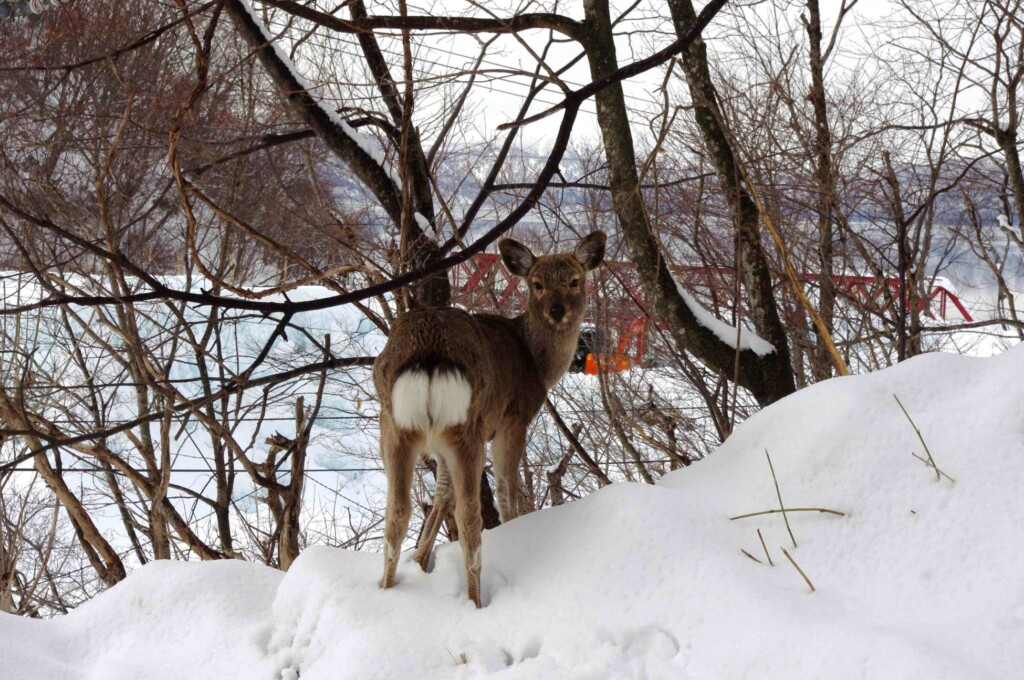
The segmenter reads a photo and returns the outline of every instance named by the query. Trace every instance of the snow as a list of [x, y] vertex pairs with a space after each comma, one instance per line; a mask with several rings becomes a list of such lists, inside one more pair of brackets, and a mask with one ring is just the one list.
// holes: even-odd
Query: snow
[[[700, 325], [710, 330], [723, 342], [736, 349], [737, 337], [737, 328], [720, 320], [704, 307], [689, 293], [680, 286], [677, 281], [677, 290]], [[772, 344], [758, 336], [746, 327], [742, 327], [739, 339], [739, 350], [752, 350], [757, 356], [764, 356], [774, 353], [775, 349]]]
[[944, 289], [949, 293], [960, 298], [960, 293], [952, 280], [944, 276], [932, 276], [927, 279], [927, 283], [931, 288], [933, 290], [940, 288]]
[[433, 233], [437, 234], [434, 227], [426, 217], [417, 211], [413, 213], [413, 214], [418, 226], [422, 232], [428, 234]]
[[[484, 535], [483, 608], [477, 611], [466, 598], [461, 551], [455, 544], [439, 548], [433, 574], [403, 560], [395, 589], [379, 591], [381, 555], [320, 547], [307, 548], [286, 574], [242, 562], [150, 564], [69, 615], [46, 622], [0, 615], [0, 663], [4, 678], [46, 680], [209, 677], [258, 679], [381, 678], [657, 678], [691, 680], [862, 678], [951, 680], [1019, 678], [1024, 655], [1024, 424], [1019, 411], [1024, 392], [1024, 345], [988, 360], [932, 353], [875, 374], [838, 378], [807, 388], [748, 419], [715, 454], [652, 485], [616, 483], [577, 502], [524, 516]], [[845, 514], [789, 513], [798, 548], [793, 547], [780, 514], [729, 520], [736, 515], [779, 508], [764, 450], [768, 449], [786, 507], [825, 507]], [[940, 468], [956, 481], [941, 480], [911, 453], [923, 454], [920, 442], [892, 395], [906, 406]], [[740, 553], [741, 549], [766, 562], [756, 530], [760, 529], [775, 565], [759, 564]], [[780, 551], [785, 546], [817, 589], [813, 593]]]

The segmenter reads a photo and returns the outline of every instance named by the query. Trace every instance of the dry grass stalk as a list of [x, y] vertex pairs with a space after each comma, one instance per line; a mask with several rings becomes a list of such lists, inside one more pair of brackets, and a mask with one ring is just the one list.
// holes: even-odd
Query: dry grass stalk
[[765, 449], [766, 456], [769, 464], [775, 487], [780, 505], [780, 510], [783, 516], [786, 527], [795, 548], [797, 544], [789, 523], [787, 512], [782, 499], [780, 489], [771, 459], [767, 449]]
[[910, 423], [922, 445], [927, 455], [927, 462], [915, 453], [913, 455], [924, 462], [935, 471], [937, 481], [941, 480], [942, 476], [946, 476], [950, 481], [955, 483], [954, 480], [939, 469], [921, 432], [907, 410], [899, 399], [897, 395], [893, 394], [894, 398], [902, 411]]
[[773, 562], [768, 551], [762, 533], [758, 527], [757, 533], [769, 565], [774, 566]]
[[779, 233], [771, 217], [765, 208], [758, 192], [743, 166], [740, 166], [743, 178], [764, 224], [776, 245], [783, 261], [784, 268], [790, 283], [791, 287], [804, 309], [812, 319], [818, 333], [824, 341], [833, 364], [838, 374], [842, 376], [849, 375], [849, 370], [835, 345], [832, 335], [824, 321], [808, 298], [801, 283], [800, 278], [791, 262], [790, 252], [783, 242]]
[[759, 564], [763, 564], [760, 560], [744, 549], [741, 549], [741, 553]]
[[[912, 451], [912, 456], [919, 460], [929, 467], [934, 467], [934, 464], [925, 458], [919, 455]], [[952, 483], [956, 483], [954, 479], [942, 470], [937, 468], [934, 468], [939, 474], [947, 479]]]
[[815, 592], [815, 588], [810, 580], [805, 573], [786, 549], [783, 546], [781, 549], [784, 554], [790, 562], [798, 572], [803, 578], [809, 587], [811, 592]]
[[457, 665], [468, 665], [468, 658], [465, 652], [461, 652], [457, 658], [452, 654], [450, 650], [446, 648], [446, 650], [453, 661]]
[[844, 512], [834, 510], [825, 508], [789, 508], [784, 510], [774, 509], [744, 514], [737, 516], [731, 517], [730, 520], [735, 520], [758, 516], [773, 514], [799, 512], [811, 512], [826, 513], [841, 516], [846, 516]]

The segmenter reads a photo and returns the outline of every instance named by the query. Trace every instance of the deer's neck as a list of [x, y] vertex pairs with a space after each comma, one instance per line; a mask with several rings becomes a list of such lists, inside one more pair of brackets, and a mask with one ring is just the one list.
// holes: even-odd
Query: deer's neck
[[576, 352], [578, 341], [580, 323], [569, 323], [563, 328], [555, 329], [542, 320], [535, 320], [527, 313], [520, 317], [520, 330], [527, 346], [532, 355], [545, 388], [550, 390], [567, 371]]

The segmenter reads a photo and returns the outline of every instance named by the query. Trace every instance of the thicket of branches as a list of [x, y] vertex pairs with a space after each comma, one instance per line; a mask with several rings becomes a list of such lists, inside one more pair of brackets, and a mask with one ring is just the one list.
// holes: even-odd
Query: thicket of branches
[[[287, 569], [306, 543], [376, 547], [381, 516], [374, 401], [366, 370], [395, 316], [413, 306], [452, 304], [449, 272], [509, 233], [545, 252], [599, 227], [611, 234], [610, 257], [632, 267], [603, 269], [594, 280], [593, 336], [607, 353], [628, 320], [644, 319], [646, 354], [632, 371], [568, 377], [534, 428], [522, 473], [528, 509], [558, 504], [619, 480], [650, 482], [709, 453], [750, 412], [833, 375], [879, 368], [935, 348], [964, 344], [967, 330], [1024, 339], [1014, 297], [1024, 240], [1019, 98], [1024, 90], [1024, 11], [1019, 0], [894, 4], [887, 17], [862, 18], [857, 2], [681, 0], [538, 2], [520, 6], [345, 2], [337, 7], [293, 0], [137, 2], [74, 0], [39, 14], [9, 11], [0, 48], [0, 261], [4, 297], [0, 328], [0, 609], [32, 616], [63, 612], [150, 560], [245, 558]], [[972, 324], [936, 319], [928, 298], [936, 278], [956, 271], [993, 290], [993, 308]], [[719, 318], [771, 342], [774, 353], [740, 350], [702, 324], [695, 298]], [[840, 284], [839, 274], [897, 280], [861, 295]], [[433, 471], [424, 466], [416, 491], [428, 506]], [[495, 92], [508, 104], [502, 120], [492, 121]]]

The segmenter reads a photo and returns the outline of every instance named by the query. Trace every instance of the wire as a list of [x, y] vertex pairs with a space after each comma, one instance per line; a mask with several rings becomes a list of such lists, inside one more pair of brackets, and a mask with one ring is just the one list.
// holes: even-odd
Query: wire
[[[322, 473], [357, 472], [361, 473], [370, 472], [385, 472], [386, 468], [382, 466], [373, 467], [317, 468], [305, 468], [302, 474]], [[109, 470], [97, 467], [64, 467], [58, 472], [62, 474], [66, 472], [89, 473], [112, 473], [119, 476], [128, 476], [117, 468]], [[171, 473], [215, 473], [216, 471], [209, 468], [172, 468]], [[662, 459], [642, 459], [638, 462], [653, 465], [667, 465], [673, 463], [670, 458]], [[551, 467], [552, 463], [522, 461], [520, 465], [534, 469]], [[608, 461], [612, 465], [632, 465], [636, 463], [635, 459], [616, 461]], [[20, 472], [36, 472], [36, 468], [28, 467], [16, 467], [9, 470]], [[570, 461], [568, 466], [590, 469], [586, 463]], [[429, 466], [424, 464], [414, 467], [422, 473], [433, 469]], [[132, 472], [144, 476], [149, 475], [148, 471], [132, 469]], [[243, 470], [235, 468], [234, 473], [243, 474]]]
[[[334, 472], [384, 472], [385, 468], [381, 466], [375, 467], [318, 468], [308, 468], [303, 470], [303, 474]], [[111, 472], [119, 476], [127, 476], [127, 474], [115, 468], [110, 470], [98, 467], [64, 467], [58, 472], [62, 474], [68, 472], [85, 473]], [[208, 468], [172, 468], [170, 473], [215, 473], [215, 470]], [[671, 464], [673, 460], [667, 458], [663, 459], [642, 459], [638, 462], [652, 465]], [[523, 461], [521, 465], [532, 468], [551, 467], [549, 463]], [[34, 467], [14, 467], [9, 471], [24, 472], [37, 472]], [[631, 465], [638, 461], [631, 459], [611, 463], [617, 465], [622, 464]], [[589, 468], [585, 463], [570, 461], [568, 466]], [[132, 469], [131, 471], [142, 476], [148, 476], [149, 472], [145, 470]], [[426, 465], [420, 465], [415, 467], [422, 472], [431, 469]], [[236, 469], [235, 472], [241, 473], [244, 471]]]
[[[93, 564], [87, 564], [73, 570], [54, 575], [58, 577], [67, 577], [93, 568]], [[186, 521], [190, 524], [202, 522], [216, 514], [217, 510], [213, 510], [200, 517], [194, 517]], [[251, 491], [241, 496], [236, 499], [232, 499], [232, 503], [236, 503], [249, 497], [261, 490], [259, 486]], [[135, 552], [135, 545], [117, 553], [120, 560], [128, 555]], [[148, 538], [138, 544], [139, 549], [152, 545], [152, 540]]]
[[[305, 469], [303, 473], [326, 472], [359, 472], [384, 471], [384, 467], [368, 467], [364, 468], [325, 468]], [[101, 472], [105, 473], [110, 472], [120, 476], [127, 476], [124, 472], [117, 469], [108, 470], [100, 467], [64, 467], [58, 472], [63, 473], [67, 472], [90, 473]], [[208, 468], [172, 468], [171, 473], [215, 473], [215, 470]], [[9, 469], [12, 471], [25, 472], [33, 472], [37, 470], [32, 467], [17, 467]], [[144, 470], [132, 469], [132, 472], [148, 477], [149, 472]], [[236, 469], [235, 472], [243, 472]], [[422, 469], [427, 469], [424, 465]]]
[[[229, 418], [228, 423], [294, 422], [294, 416], [282, 416], [268, 417], [248, 416], [239, 418]], [[319, 415], [314, 419], [314, 423], [318, 421], [366, 421], [378, 419], [378, 414], [359, 415]], [[559, 409], [560, 414], [572, 416], [593, 416], [607, 413], [603, 408], [585, 409]], [[661, 412], [668, 411], [682, 413], [690, 412], [703, 413], [703, 408], [699, 406], [682, 406], [660, 405], [656, 408]], [[56, 425], [86, 425], [82, 420], [60, 419], [53, 419], [46, 421]], [[109, 428], [121, 426], [129, 422], [133, 422], [136, 418], [125, 420], [113, 420], [103, 421], [100, 426]], [[649, 409], [648, 405], [622, 408], [621, 412], [629, 414], [646, 413]], [[175, 418], [173, 422], [180, 423], [184, 417]], [[256, 408], [255, 404], [245, 408]], [[0, 428], [0, 434], [4, 429]]]

